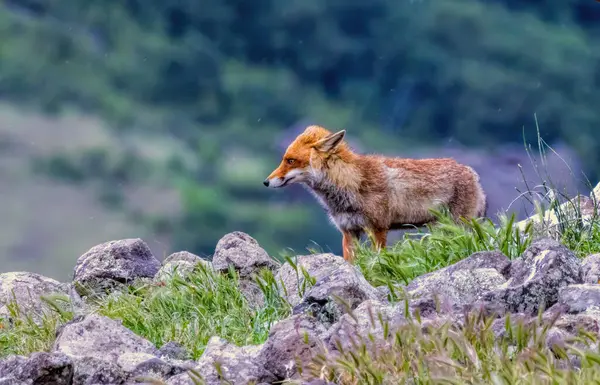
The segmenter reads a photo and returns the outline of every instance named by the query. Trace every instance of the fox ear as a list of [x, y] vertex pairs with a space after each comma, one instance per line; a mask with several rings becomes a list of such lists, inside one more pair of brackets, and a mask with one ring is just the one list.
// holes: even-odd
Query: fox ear
[[334, 149], [341, 143], [344, 138], [346, 130], [342, 130], [335, 133], [331, 134], [315, 143], [314, 146], [317, 150], [324, 152], [328, 152]]

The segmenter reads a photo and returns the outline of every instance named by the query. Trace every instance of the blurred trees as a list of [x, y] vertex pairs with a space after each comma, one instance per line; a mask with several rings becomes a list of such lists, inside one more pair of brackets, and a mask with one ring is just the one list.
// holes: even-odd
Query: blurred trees
[[395, 153], [410, 143], [434, 144], [451, 138], [464, 144], [492, 146], [498, 142], [521, 141], [524, 127], [530, 141], [535, 134], [534, 113], [545, 140], [563, 139], [576, 148], [587, 162], [589, 176], [600, 175], [600, 115], [597, 110], [600, 95], [600, 45], [597, 38], [600, 4], [591, 0], [554, 1], [458, 0], [450, 2], [373, 0], [369, 2], [353, 0], [290, 0], [286, 1], [190, 0], [64, 1], [10, 0], [0, 7], [0, 95], [5, 99], [38, 106], [49, 112], [72, 106], [101, 115], [124, 133], [137, 130], [160, 135], [173, 135], [186, 142], [198, 157], [195, 167], [184, 166], [175, 153], [168, 170], [169, 181], [180, 188], [184, 205], [182, 217], [159, 222], [175, 235], [178, 247], [210, 253], [218, 236], [235, 229], [251, 232], [274, 249], [286, 246], [304, 247], [310, 238], [322, 243], [335, 233], [318, 208], [288, 205], [282, 208], [270, 201], [275, 195], [258, 183], [279, 160], [278, 135], [283, 129], [305, 117], [336, 128], [344, 127], [373, 150], [394, 149]]

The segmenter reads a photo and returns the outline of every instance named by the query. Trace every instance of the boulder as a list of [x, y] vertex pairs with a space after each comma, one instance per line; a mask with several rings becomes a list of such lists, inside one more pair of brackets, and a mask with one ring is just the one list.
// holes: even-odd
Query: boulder
[[581, 262], [580, 275], [582, 283], [591, 284], [600, 284], [600, 254], [595, 254], [587, 257]]
[[59, 329], [57, 338], [53, 346], [53, 351], [65, 354], [71, 358], [75, 365], [75, 375], [76, 383], [86, 384], [93, 380], [97, 382], [103, 379], [117, 383], [128, 378], [129, 374], [119, 363], [120, 357], [127, 353], [143, 353], [154, 356], [158, 354], [156, 347], [148, 341], [137, 335], [125, 327], [118, 321], [99, 315], [91, 314], [87, 316], [76, 318]]
[[[262, 382], [270, 382], [274, 380], [273, 376], [264, 366], [259, 363], [257, 357], [263, 345], [239, 347], [224, 340], [218, 337], [212, 337], [198, 362], [197, 370], [207, 385], [221, 385], [223, 380], [229, 381], [229, 383], [242, 385], [255, 384]], [[223, 378], [218, 374], [217, 367], [220, 367]], [[189, 379], [189, 375], [181, 375]], [[181, 381], [185, 381], [182, 377]], [[187, 382], [180, 382], [184, 384]]]
[[293, 316], [275, 323], [271, 329], [267, 340], [257, 355], [257, 363], [263, 367], [269, 372], [274, 375], [277, 380], [283, 380], [291, 378], [298, 370], [297, 364], [303, 366], [307, 364], [321, 351], [322, 344], [322, 339], [326, 333], [326, 329], [315, 318], [302, 314]]
[[278, 271], [275, 278], [281, 295], [293, 306], [298, 305], [302, 300], [303, 295], [312, 285], [307, 280], [304, 275], [303, 270], [316, 281], [320, 280], [333, 272], [339, 267], [347, 263], [342, 257], [329, 253], [298, 256], [291, 260], [296, 265], [296, 269], [288, 262], [284, 263]]
[[92, 293], [97, 294], [108, 292], [124, 284], [128, 284], [139, 278], [153, 278], [160, 269], [160, 263], [154, 256], [148, 246], [142, 239], [126, 239], [107, 242], [93, 247], [78, 259], [74, 271], [73, 281], [80, 295], [85, 296]]
[[0, 361], [0, 383], [13, 384], [50, 385], [71, 385], [73, 380], [74, 368], [72, 360], [66, 354], [58, 353], [36, 352], [27, 357], [19, 356], [12, 356]]
[[547, 238], [535, 240], [521, 258], [512, 262], [510, 269], [508, 281], [500, 287], [483, 294], [482, 299], [487, 302], [499, 304], [512, 313], [519, 313], [536, 314], [541, 307], [547, 309], [557, 302], [560, 288], [572, 284], [580, 283], [581, 279], [579, 274], [580, 266], [580, 261], [569, 249], [554, 240]]
[[560, 288], [557, 305], [561, 306], [566, 311], [570, 313], [579, 313], [587, 311], [589, 309], [600, 309], [600, 285], [594, 284], [574, 284]]
[[354, 309], [365, 300], [377, 300], [381, 297], [379, 291], [369, 284], [360, 271], [355, 267], [347, 263], [344, 263], [328, 274], [317, 280], [314, 285], [307, 290], [299, 304], [293, 308], [293, 314], [308, 313], [316, 317], [319, 321], [328, 327], [337, 322], [342, 315]]
[[83, 357], [77, 357], [73, 358], [75, 366], [73, 381], [73, 385], [102, 385], [106, 384], [117, 385], [124, 385], [127, 379], [127, 375], [117, 363], [90, 356]]
[[249, 278], [263, 268], [276, 269], [278, 265], [266, 252], [258, 243], [255, 239], [245, 233], [236, 231], [225, 235], [218, 242], [216, 246], [212, 261], [213, 267], [216, 271], [225, 272], [232, 266], [239, 274], [240, 278]]
[[449, 271], [444, 269], [424, 275], [415, 279], [408, 285], [406, 289], [411, 299], [416, 299], [410, 306], [421, 309], [421, 315], [428, 315], [436, 312], [437, 306], [436, 301], [443, 303], [443, 312], [451, 312], [461, 309], [478, 301], [484, 293], [499, 287], [507, 281], [496, 269], [490, 268], [475, 268], [471, 270], [470, 269]]
[[176, 274], [183, 277], [191, 273], [198, 264], [202, 264], [210, 268], [212, 266], [211, 262], [186, 251], [181, 251], [169, 255], [163, 262], [161, 267], [154, 278], [155, 281], [162, 281]]
[[162, 380], [172, 377], [174, 375], [180, 374], [186, 371], [186, 367], [179, 365], [175, 365], [169, 362], [159, 358], [154, 355], [146, 353], [132, 353], [128, 352], [119, 356], [117, 363], [126, 375], [129, 381], [133, 381], [140, 377]]
[[9, 304], [15, 302], [18, 306], [19, 311], [22, 316], [30, 315], [34, 321], [38, 322], [44, 314], [52, 310], [43, 300], [42, 296], [46, 295], [57, 294], [68, 295], [68, 285], [59, 282], [53, 279], [35, 273], [21, 272], [12, 272], [0, 274], [0, 317], [10, 317]]
[[158, 351], [158, 357], [165, 358], [175, 360], [185, 360], [189, 358], [189, 355], [185, 348], [179, 343], [174, 341], [170, 341], [163, 345]]
[[371, 351], [381, 350], [388, 342], [384, 333], [384, 326], [386, 323], [389, 333], [393, 333], [401, 325], [405, 323], [403, 308], [399, 306], [385, 304], [375, 300], [366, 300], [353, 310], [351, 314], [344, 314], [337, 323], [328, 330], [324, 339], [329, 350], [337, 350], [342, 349], [346, 351], [353, 351], [363, 344]]

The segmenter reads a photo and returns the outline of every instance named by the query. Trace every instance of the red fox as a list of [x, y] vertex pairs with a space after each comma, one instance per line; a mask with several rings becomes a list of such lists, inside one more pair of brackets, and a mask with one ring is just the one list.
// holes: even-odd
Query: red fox
[[378, 155], [363, 155], [353, 152], [344, 141], [345, 129], [334, 133], [320, 126], [310, 125], [289, 145], [279, 166], [262, 182], [266, 187], [281, 188], [299, 182], [314, 194], [328, 213], [330, 219], [343, 235], [342, 246], [344, 259], [350, 262], [354, 259], [353, 242], [366, 232], [372, 233], [375, 242], [373, 246], [379, 250], [386, 247], [388, 231], [409, 226], [423, 226], [436, 220], [429, 209], [444, 204], [454, 219], [482, 217], [487, 213], [487, 198], [480, 183], [479, 176], [471, 167], [459, 164], [452, 158], [432, 159], [413, 159], [391, 158]]

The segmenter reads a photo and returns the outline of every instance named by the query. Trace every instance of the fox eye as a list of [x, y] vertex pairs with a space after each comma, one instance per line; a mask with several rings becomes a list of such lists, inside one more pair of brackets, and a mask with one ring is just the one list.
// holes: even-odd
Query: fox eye
[[294, 163], [295, 161], [295, 159], [288, 159], [286, 160], [287, 164], [291, 164], [290, 165]]

